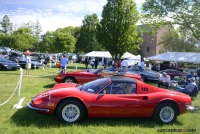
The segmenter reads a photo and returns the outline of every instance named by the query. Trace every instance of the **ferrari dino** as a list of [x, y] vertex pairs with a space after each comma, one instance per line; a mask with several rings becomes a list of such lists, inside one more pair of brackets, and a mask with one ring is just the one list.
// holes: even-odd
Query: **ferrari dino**
[[142, 80], [140, 75], [134, 73], [124, 72], [115, 72], [117, 71], [110, 73], [111, 72], [106, 72], [102, 69], [104, 68], [98, 68], [100, 69], [95, 69], [79, 71], [69, 72], [62, 74], [57, 75], [54, 79], [57, 83], [71, 82], [76, 83], [82, 84], [99, 78], [103, 76], [109, 75], [124, 76], [137, 79], [140, 80]]
[[142, 81], [135, 79], [126, 77], [116, 76], [112, 76], [108, 77], [103, 77], [87, 83], [81, 85], [76, 83], [59, 83], [54, 85], [54, 87], [33, 97], [30, 103], [26, 103], [28, 108], [39, 112], [50, 114], [54, 114], [62, 121], [68, 123], [72, 123], [77, 122], [81, 120], [86, 117], [152, 117], [158, 121], [162, 123], [171, 123], [175, 121], [178, 115], [184, 114], [189, 110], [193, 108], [191, 105], [192, 102], [190, 96], [178, 92], [160, 88], [146, 84]]

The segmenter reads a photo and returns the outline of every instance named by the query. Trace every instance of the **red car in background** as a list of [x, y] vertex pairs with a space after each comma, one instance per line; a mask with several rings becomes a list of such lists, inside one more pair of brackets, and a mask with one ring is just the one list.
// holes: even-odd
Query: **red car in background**
[[171, 69], [167, 69], [157, 72], [161, 74], [164, 72], [166, 72], [166, 74], [170, 76], [170, 77], [172, 81], [174, 77], [177, 76], [182, 76], [180, 77], [185, 76], [186, 78], [187, 74], [188, 73], [186, 73], [179, 71]]
[[[79, 71], [70, 72], [62, 74], [57, 75], [54, 79], [57, 83], [61, 83], [68, 82], [78, 83], [80, 84], [88, 82], [102, 77], [102, 76], [111, 75], [109, 71], [108, 75], [106, 72], [103, 72], [103, 68], [98, 68], [100, 69], [94, 69]], [[140, 80], [142, 80], [140, 75], [132, 73], [124, 72], [112, 72], [112, 75], [119, 76], [124, 76], [137, 79]]]
[[116, 76], [112, 76], [108, 77], [103, 77], [93, 81], [84, 84], [68, 83], [63, 83], [55, 84], [54, 87], [33, 97], [30, 103], [26, 103], [28, 108], [36, 111], [48, 114], [54, 114], [62, 121], [66, 123], [72, 123], [77, 122], [81, 120], [86, 117], [152, 117], [159, 122], [164, 123], [171, 123], [176, 120], [177, 116], [185, 113], [189, 110], [193, 110], [191, 97], [182, 93], [181, 93], [160, 88], [147, 84], [142, 81], [126, 77]]

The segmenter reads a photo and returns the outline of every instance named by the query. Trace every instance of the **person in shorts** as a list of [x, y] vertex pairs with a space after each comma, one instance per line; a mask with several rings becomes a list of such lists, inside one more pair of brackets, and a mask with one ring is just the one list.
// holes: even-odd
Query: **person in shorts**
[[26, 75], [30, 75], [31, 63], [31, 61], [30, 54], [27, 54], [26, 59]]

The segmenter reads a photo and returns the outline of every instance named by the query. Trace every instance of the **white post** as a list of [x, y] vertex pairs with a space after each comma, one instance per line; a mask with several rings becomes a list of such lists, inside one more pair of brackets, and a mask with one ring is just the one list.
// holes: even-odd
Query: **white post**
[[52, 65], [52, 61], [50, 59], [50, 69]]
[[63, 73], [66, 73], [66, 70], [67, 68], [65, 64], [65, 71], [64, 69], [65, 72]]
[[22, 83], [23, 70], [24, 69], [20, 68], [20, 76], [19, 83], [18, 92], [18, 96], [20, 96], [21, 85]]

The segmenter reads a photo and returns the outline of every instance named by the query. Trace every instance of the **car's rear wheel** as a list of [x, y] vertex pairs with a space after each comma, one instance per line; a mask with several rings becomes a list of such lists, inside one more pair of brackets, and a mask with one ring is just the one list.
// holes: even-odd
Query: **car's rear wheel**
[[154, 117], [158, 122], [167, 124], [170, 123], [174, 122], [176, 120], [177, 116], [177, 109], [176, 107], [173, 103], [167, 102], [163, 103], [161, 103], [156, 109], [153, 116], [154, 116]]
[[71, 83], [69, 82], [73, 83], [77, 83], [75, 79], [71, 77], [66, 77], [63, 82], [67, 83]]
[[60, 104], [59, 105], [56, 112], [56, 116], [62, 121], [66, 123], [72, 123], [77, 122], [84, 118], [86, 115], [85, 106], [84, 108], [83, 104], [76, 100], [67, 100], [65, 101]]

